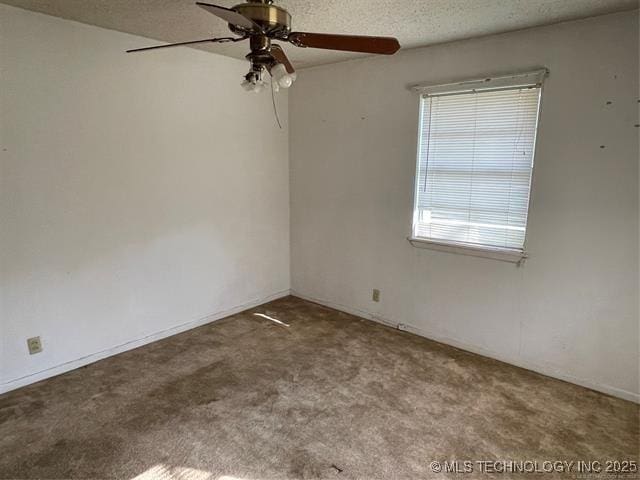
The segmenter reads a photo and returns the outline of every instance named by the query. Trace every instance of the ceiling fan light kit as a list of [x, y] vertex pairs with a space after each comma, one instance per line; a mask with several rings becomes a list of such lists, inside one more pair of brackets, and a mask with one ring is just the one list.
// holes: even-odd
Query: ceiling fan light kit
[[127, 52], [138, 52], [180, 46], [210, 43], [225, 43], [249, 40], [250, 53], [245, 56], [250, 63], [250, 68], [241, 85], [245, 90], [258, 93], [264, 90], [267, 84], [265, 80], [267, 72], [271, 77], [274, 90], [290, 87], [296, 79], [295, 70], [282, 48], [271, 40], [290, 43], [296, 47], [325, 49], [377, 54], [392, 55], [400, 49], [399, 41], [392, 37], [379, 37], [325, 34], [302, 32], [291, 32], [291, 16], [288, 11], [273, 4], [273, 0], [248, 0], [248, 2], [228, 8], [202, 2], [195, 2], [199, 7], [227, 22], [230, 30], [238, 37], [211, 38], [128, 50]]

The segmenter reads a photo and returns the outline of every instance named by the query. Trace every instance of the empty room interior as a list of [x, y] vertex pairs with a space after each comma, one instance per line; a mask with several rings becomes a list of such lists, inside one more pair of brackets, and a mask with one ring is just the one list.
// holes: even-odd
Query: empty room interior
[[639, 1], [633, 0], [250, 0], [240, 5], [231, 0], [0, 0], [0, 479], [222, 480], [520, 478], [640, 479], [640, 196]]

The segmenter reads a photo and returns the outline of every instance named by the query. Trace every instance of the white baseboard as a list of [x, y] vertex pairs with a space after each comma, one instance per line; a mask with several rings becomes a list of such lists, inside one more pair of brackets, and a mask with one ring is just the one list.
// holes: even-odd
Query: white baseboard
[[487, 357], [541, 374], [584, 387], [619, 398], [640, 404], [640, 394], [575, 376], [564, 372], [554, 366], [537, 363], [522, 359], [514, 359], [489, 350], [413, 326], [396, 322], [379, 316], [370, 312], [356, 308], [317, 298], [292, 290], [291, 295], [337, 310], [408, 332], [473, 353]]
[[100, 360], [177, 334], [227, 317], [283, 297], [290, 295], [290, 290], [284, 290], [261, 298], [252, 300], [229, 309], [213, 313], [201, 318], [184, 323], [174, 327], [151, 334], [142, 338], [137, 339], [73, 360], [24, 376], [10, 380], [0, 384], [0, 394], [52, 377], [59, 375], [95, 362]]

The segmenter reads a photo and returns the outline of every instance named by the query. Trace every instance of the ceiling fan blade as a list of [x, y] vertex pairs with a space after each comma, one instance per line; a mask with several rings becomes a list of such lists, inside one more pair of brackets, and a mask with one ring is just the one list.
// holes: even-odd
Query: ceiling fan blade
[[196, 4], [210, 13], [211, 13], [231, 24], [242, 27], [245, 29], [253, 31], [260, 32], [261, 30], [260, 26], [258, 25], [250, 19], [239, 13], [231, 9], [211, 4], [200, 2], [196, 2]]
[[191, 45], [203, 43], [222, 43], [235, 42], [240, 41], [246, 39], [242, 37], [237, 38], [231, 37], [224, 37], [222, 38], [213, 38], [191, 41], [169, 44], [146, 47], [127, 50], [126, 53], [131, 53], [158, 49], [175, 47]]
[[289, 60], [284, 51], [280, 46], [276, 44], [271, 44], [271, 54], [276, 61], [284, 66], [287, 72], [287, 73], [291, 74], [295, 73], [295, 69]]
[[392, 37], [385, 37], [338, 35], [301, 32], [294, 32], [288, 35], [288, 39], [294, 46], [346, 51], [379, 54], [391, 55], [395, 53], [400, 49], [400, 45], [397, 39]]

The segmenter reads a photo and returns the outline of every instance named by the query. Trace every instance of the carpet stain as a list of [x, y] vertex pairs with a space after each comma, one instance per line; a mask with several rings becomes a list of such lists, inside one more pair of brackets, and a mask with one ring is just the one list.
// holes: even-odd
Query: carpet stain
[[112, 436], [99, 434], [93, 437], [77, 438], [62, 438], [49, 441], [40, 449], [26, 453], [19, 458], [17, 463], [2, 474], [6, 478], [22, 478], [29, 471], [29, 478], [77, 478], [77, 466], [82, 465], [82, 477], [87, 478], [101, 478], [109, 463], [118, 458], [124, 447], [124, 439]]
[[[640, 460], [640, 408], [634, 404], [392, 329], [290, 296], [208, 325], [99, 361], [86, 367], [0, 396], [0, 479], [100, 479], [229, 480], [324, 479], [533, 478], [529, 475], [461, 475], [433, 472], [429, 463], [456, 460], [564, 460], [569, 461]], [[544, 478], [575, 478], [576, 472], [545, 474]]]
[[17, 418], [23, 418], [25, 417], [34, 418], [38, 412], [40, 412], [44, 409], [45, 403], [41, 400], [26, 400], [12, 399], [9, 397], [4, 398], [0, 397], [0, 425], [10, 419]]

